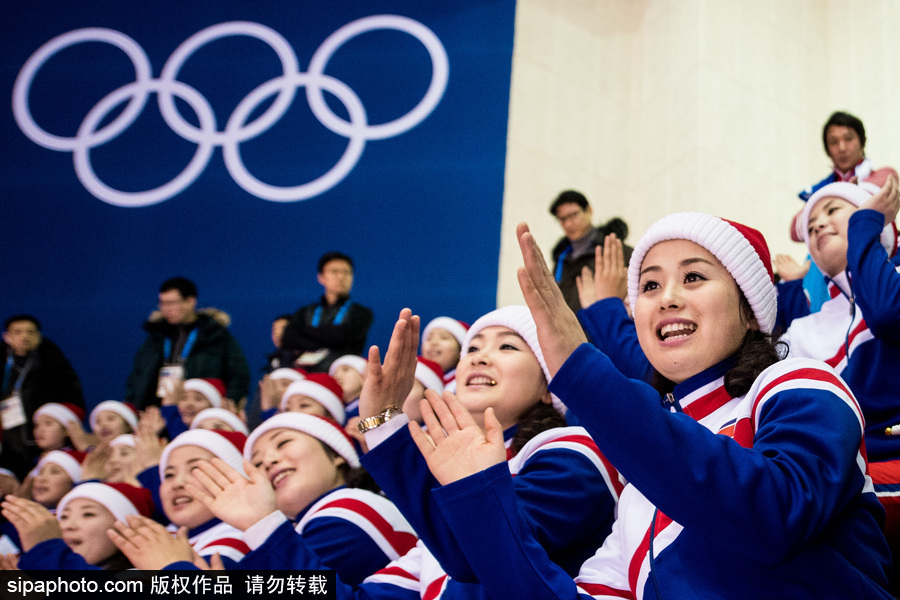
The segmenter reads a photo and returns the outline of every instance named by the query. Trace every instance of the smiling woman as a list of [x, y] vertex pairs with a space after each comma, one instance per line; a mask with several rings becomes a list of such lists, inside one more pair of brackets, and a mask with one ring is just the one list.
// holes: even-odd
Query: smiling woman
[[[553, 563], [528, 529], [516, 526], [517, 501], [509, 478], [493, 480], [487, 491], [480, 473], [488, 447], [500, 446], [487, 419], [487, 436], [464, 437], [450, 427], [447, 439], [456, 438], [456, 451], [442, 458], [453, 465], [454, 478], [434, 493], [437, 503], [489, 596], [527, 599], [574, 598], [588, 594], [598, 598], [689, 598], [734, 597], [734, 589], [749, 597], [819, 598], [824, 597], [886, 598], [888, 550], [879, 531], [880, 510], [867, 475], [860, 409], [844, 384], [826, 364], [806, 359], [781, 359], [768, 336], [775, 322], [775, 292], [768, 249], [761, 233], [744, 225], [697, 213], [679, 213], [656, 222], [636, 246], [627, 278], [639, 344], [660, 377], [660, 390], [625, 376], [596, 348], [586, 343], [575, 315], [568, 310], [526, 225], [518, 230], [526, 267], [519, 272], [520, 285], [537, 322], [538, 339], [553, 377], [550, 387], [577, 417], [629, 483], [621, 495], [611, 536], [582, 567], [575, 582]], [[428, 460], [433, 470], [442, 470], [441, 462]]]

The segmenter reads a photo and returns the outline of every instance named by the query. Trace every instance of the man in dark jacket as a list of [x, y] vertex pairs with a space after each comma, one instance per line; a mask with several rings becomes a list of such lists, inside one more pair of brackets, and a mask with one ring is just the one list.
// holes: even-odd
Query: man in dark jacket
[[144, 325], [147, 337], [135, 355], [132, 370], [127, 379], [125, 401], [134, 404], [138, 409], [160, 404], [160, 399], [176, 384], [192, 378], [217, 378], [225, 383], [226, 397], [237, 405], [246, 397], [250, 381], [249, 368], [240, 345], [227, 329], [231, 319], [226, 313], [213, 309], [197, 310], [197, 289], [193, 282], [182, 277], [176, 277], [166, 281], [160, 286], [159, 311], [154, 312]]
[[313, 372], [328, 372], [329, 367], [334, 360], [346, 354], [360, 355], [364, 350], [367, 333], [373, 320], [373, 314], [370, 309], [350, 300], [349, 296], [353, 282], [353, 263], [350, 257], [338, 252], [329, 252], [322, 256], [318, 263], [318, 283], [324, 287], [324, 294], [318, 302], [303, 307], [296, 311], [284, 330], [281, 341], [281, 366], [298, 366]]
[[40, 451], [34, 444], [32, 416], [37, 408], [49, 402], [68, 403], [84, 408], [85, 404], [81, 386], [76, 373], [59, 347], [41, 334], [41, 325], [35, 317], [23, 314], [10, 317], [5, 321], [3, 337], [3, 349], [6, 359], [1, 392], [3, 400], [0, 404], [0, 419], [3, 427], [2, 448], [0, 452], [0, 465], [14, 472], [21, 480], [33, 465]]
[[[593, 271], [595, 259], [595, 247], [603, 246], [605, 235], [614, 234], [623, 242], [628, 232], [627, 224], [620, 218], [614, 218], [602, 226], [595, 228], [592, 223], [593, 216], [592, 209], [584, 195], [576, 191], [568, 190], [559, 194], [550, 207], [550, 212], [560, 224], [565, 234], [553, 248], [552, 257], [555, 264], [554, 268], [555, 278], [569, 307], [575, 312], [581, 309], [576, 281], [585, 265]], [[633, 250], [630, 246], [623, 245], [624, 260], [627, 266]]]

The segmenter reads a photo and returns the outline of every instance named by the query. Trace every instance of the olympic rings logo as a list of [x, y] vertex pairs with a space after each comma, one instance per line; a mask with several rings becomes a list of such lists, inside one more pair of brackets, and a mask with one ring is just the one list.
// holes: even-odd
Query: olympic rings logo
[[[199, 31], [180, 44], [166, 62], [159, 77], [154, 80], [148, 56], [138, 43], [120, 32], [103, 28], [83, 28], [64, 33], [45, 43], [24, 63], [13, 87], [13, 113], [19, 127], [34, 143], [51, 150], [72, 152], [76, 175], [89, 193], [111, 205], [135, 208], [163, 202], [184, 191], [203, 173], [216, 147], [220, 145], [228, 172], [240, 188], [261, 199], [279, 202], [295, 202], [320, 195], [341, 182], [359, 161], [367, 141], [385, 139], [406, 133], [428, 117], [443, 97], [449, 75], [449, 62], [445, 48], [431, 30], [416, 20], [396, 15], [377, 15], [358, 19], [337, 29], [315, 50], [306, 73], [299, 71], [297, 56], [285, 38], [269, 27], [253, 22], [224, 22]], [[362, 33], [381, 29], [396, 30], [414, 36], [426, 47], [432, 62], [432, 81], [419, 103], [403, 116], [383, 124], [369, 124], [363, 103], [348, 85], [324, 73], [328, 61], [343, 44]], [[74, 137], [49, 134], [34, 121], [29, 104], [30, 88], [38, 71], [48, 60], [63, 49], [84, 42], [105, 42], [122, 50], [133, 63], [136, 80], [107, 94], [84, 117]], [[315, 117], [329, 130], [347, 139], [349, 144], [336, 164], [324, 174], [306, 183], [289, 187], [275, 186], [259, 180], [248, 171], [241, 158], [240, 145], [270, 129], [287, 112], [300, 86], [306, 89], [306, 98]], [[156, 93], [160, 111], [167, 125], [181, 137], [198, 146], [188, 165], [170, 181], [154, 189], [137, 192], [120, 191], [107, 185], [95, 174], [90, 157], [91, 150], [119, 136], [138, 118], [151, 93]], [[258, 86], [238, 103], [221, 131], [209, 101], [196, 89], [176, 79], [180, 70], [193, 53], [208, 43], [229, 36], [249, 36], [269, 44], [281, 62], [282, 74]], [[344, 105], [350, 121], [338, 117], [326, 104], [323, 89], [333, 95]], [[175, 106], [174, 96], [187, 103], [196, 115], [198, 126], [186, 121]], [[275, 101], [252, 121], [246, 122], [256, 109], [273, 95]], [[125, 108], [115, 118], [100, 126], [115, 109], [127, 101]]]

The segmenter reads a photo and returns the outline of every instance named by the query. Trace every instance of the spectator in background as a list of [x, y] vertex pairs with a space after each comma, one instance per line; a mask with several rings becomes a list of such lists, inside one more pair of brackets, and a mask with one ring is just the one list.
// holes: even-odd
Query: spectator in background
[[[592, 223], [593, 216], [592, 209], [584, 195], [576, 191], [568, 190], [559, 194], [550, 207], [550, 212], [560, 224], [565, 234], [553, 248], [552, 257], [555, 264], [554, 271], [556, 281], [562, 292], [568, 306], [576, 313], [581, 307], [576, 282], [584, 267], [592, 269], [594, 265], [596, 248], [602, 248], [605, 236], [613, 232], [622, 242], [627, 237], [628, 229], [627, 224], [619, 218], [614, 218], [601, 227], [594, 227]], [[624, 245], [624, 256], [626, 265], [630, 259], [632, 247]]]
[[281, 366], [297, 366], [311, 372], [327, 373], [332, 362], [341, 356], [348, 354], [359, 355], [363, 353], [367, 334], [373, 320], [373, 314], [370, 309], [352, 301], [349, 296], [353, 285], [354, 267], [351, 257], [338, 252], [328, 252], [319, 259], [317, 280], [325, 290], [320, 300], [296, 310], [284, 331], [281, 341]]
[[41, 334], [41, 323], [34, 317], [25, 313], [7, 318], [4, 325], [3, 348], [6, 359], [1, 393], [3, 400], [0, 406], [0, 419], [3, 429], [0, 456], [0, 466], [9, 469], [21, 480], [34, 465], [40, 450], [35, 444], [33, 434], [33, 414], [40, 406], [49, 402], [66, 403], [84, 409], [85, 405], [81, 386], [76, 373], [59, 347]]
[[141, 409], [151, 405], [159, 405], [161, 398], [186, 379], [208, 377], [221, 379], [225, 383], [227, 399], [238, 405], [246, 396], [249, 386], [249, 368], [239, 344], [227, 329], [231, 319], [227, 314], [216, 309], [197, 310], [197, 288], [193, 282], [181, 276], [164, 281], [159, 290], [159, 310], [152, 313], [144, 326], [148, 336], [135, 355], [133, 367], [126, 384], [125, 401]]
[[[889, 176], [898, 177], [897, 171], [889, 167], [874, 169], [873, 163], [865, 155], [866, 134], [862, 121], [852, 114], [836, 110], [823, 125], [822, 140], [825, 151], [832, 162], [832, 172], [819, 182], [804, 189], [797, 195], [805, 203], [814, 193], [823, 187], [833, 182], [870, 183], [880, 188], [885, 184]], [[822, 273], [815, 264], [800, 265], [785, 255], [780, 255], [778, 270], [784, 273], [786, 281], [802, 278], [802, 284], [798, 282], [787, 287], [779, 285], [779, 296], [804, 293], [811, 312], [817, 312], [823, 303], [830, 299]], [[804, 242], [804, 234], [798, 227], [798, 219], [803, 212], [802, 208], [793, 219], [791, 227], [791, 237], [796, 242]], [[802, 310], [798, 314], [786, 315], [785, 326], [789, 325], [793, 317], [805, 316]], [[798, 306], [797, 302], [779, 298], [779, 305], [789, 304]]]

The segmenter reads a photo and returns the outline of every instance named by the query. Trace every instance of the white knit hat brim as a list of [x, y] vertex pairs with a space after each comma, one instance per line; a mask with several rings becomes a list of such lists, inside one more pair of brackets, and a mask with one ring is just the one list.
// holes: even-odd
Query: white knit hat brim
[[198, 429], [200, 424], [207, 419], [218, 419], [223, 421], [229, 425], [235, 431], [248, 435], [249, 431], [245, 423], [238, 416], [224, 408], [207, 408], [196, 414], [191, 424], [190, 429]]
[[300, 381], [296, 381], [290, 384], [282, 396], [280, 407], [282, 411], [286, 410], [288, 399], [292, 396], [297, 395], [301, 395], [309, 397], [320, 403], [332, 417], [334, 420], [343, 425], [346, 420], [346, 412], [342, 400], [332, 392], [323, 386], [315, 382], [305, 379]]
[[97, 404], [91, 412], [89, 420], [92, 430], [96, 429], [96, 423], [99, 413], [105, 411], [110, 411], [115, 413], [122, 417], [133, 429], [137, 427], [137, 417], [133, 410], [122, 402], [115, 400], [107, 400]]
[[251, 433], [244, 447], [244, 458], [250, 462], [252, 456], [253, 448], [262, 435], [275, 429], [292, 429], [309, 435], [319, 440], [331, 448], [340, 456], [346, 460], [350, 467], [355, 468], [360, 466], [359, 457], [352, 444], [342, 430], [336, 425], [321, 417], [304, 413], [291, 412], [278, 414], [266, 420]]
[[128, 515], [138, 516], [140, 513], [133, 503], [123, 494], [114, 488], [99, 482], [87, 482], [77, 486], [62, 498], [57, 507], [56, 516], [60, 518], [66, 505], [73, 500], [81, 498], [94, 501], [105, 507], [117, 521], [125, 522]]
[[213, 431], [204, 429], [191, 429], [176, 436], [164, 449], [159, 462], [159, 470], [160, 480], [164, 480], [164, 474], [170, 455], [175, 449], [188, 446], [195, 446], [207, 450], [225, 462], [234, 469], [245, 475], [242, 462], [242, 456], [239, 450], [226, 438]]
[[273, 380], [288, 379], [295, 381], [300, 381], [305, 379], [304, 375], [295, 369], [283, 367], [273, 370], [269, 375], [269, 379]]
[[456, 340], [462, 346], [468, 332], [464, 326], [457, 320], [450, 317], [442, 316], [432, 320], [427, 324], [422, 333], [422, 341], [425, 341], [430, 331], [434, 329], [443, 329], [449, 332]]
[[352, 355], [344, 355], [334, 361], [329, 368], [328, 374], [333, 377], [340, 366], [346, 365], [351, 367], [355, 370], [362, 376], [365, 374], [367, 366], [367, 360], [360, 356]]
[[697, 244], [704, 248], [719, 260], [733, 278], [749, 303], [761, 332], [771, 333], [774, 327], [777, 309], [777, 294], [768, 270], [756, 250], [741, 232], [723, 219], [702, 213], [686, 212], [668, 215], [652, 225], [635, 247], [628, 267], [628, 285], [629, 299], [633, 313], [639, 291], [640, 275], [643, 261], [650, 249], [660, 242], [683, 239]]
[[77, 484], [81, 479], [82, 464], [68, 453], [58, 450], [54, 450], [49, 452], [40, 459], [36, 467], [35, 472], [39, 472], [44, 465], [50, 463], [60, 466], [67, 474], [72, 481]]
[[185, 381], [183, 387], [185, 391], [195, 391], [201, 394], [209, 401], [213, 408], [220, 408], [222, 405], [222, 396], [215, 386], [202, 379], [196, 378]]
[[34, 412], [33, 419], [43, 415], [51, 418], [57, 421], [64, 427], [70, 423], [77, 423], [81, 421], [74, 412], [62, 404], [56, 403], [48, 403], [41, 406]]

